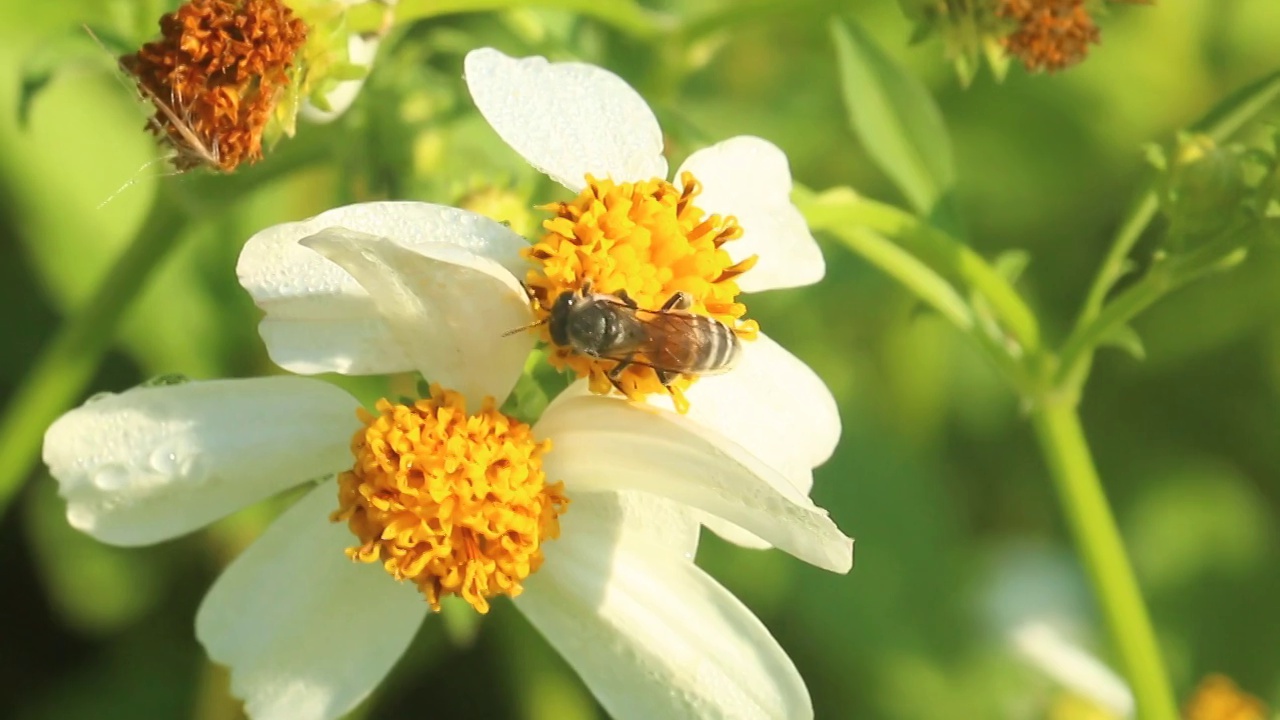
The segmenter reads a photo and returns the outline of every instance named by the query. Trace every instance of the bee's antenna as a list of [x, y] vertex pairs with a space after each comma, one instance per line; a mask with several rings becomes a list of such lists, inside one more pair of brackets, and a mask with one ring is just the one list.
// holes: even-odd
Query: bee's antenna
[[544, 318], [544, 319], [530, 324], [513, 329], [503, 333], [501, 337], [506, 337], [511, 336], [517, 333], [547, 324], [549, 322], [549, 318]]

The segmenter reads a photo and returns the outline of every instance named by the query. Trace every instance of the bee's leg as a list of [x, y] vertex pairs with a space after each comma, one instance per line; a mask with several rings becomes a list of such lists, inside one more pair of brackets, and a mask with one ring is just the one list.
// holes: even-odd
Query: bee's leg
[[665, 387], [669, 387], [674, 380], [678, 378], [680, 374], [672, 371], [657, 369], [655, 367], [655, 372], [661, 384]]
[[671, 296], [664, 304], [661, 309], [662, 312], [674, 310], [680, 311], [688, 309], [692, 304], [692, 297], [687, 293], [682, 291], [678, 291]]
[[633, 363], [630, 359], [618, 360], [618, 364], [607, 373], [607, 377], [616, 389], [625, 396], [628, 395], [620, 383], [619, 379], [623, 371]]
[[633, 299], [629, 295], [625, 289], [617, 291], [616, 297], [622, 301], [626, 306], [633, 309], [637, 309], [637, 305]]

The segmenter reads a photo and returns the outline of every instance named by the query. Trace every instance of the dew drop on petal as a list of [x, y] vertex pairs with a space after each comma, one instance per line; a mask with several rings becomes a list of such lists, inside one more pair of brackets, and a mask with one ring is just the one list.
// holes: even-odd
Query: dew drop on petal
[[161, 475], [171, 477], [180, 474], [181, 465], [179, 461], [179, 456], [175, 450], [165, 446], [161, 446], [152, 452], [149, 459], [149, 463], [152, 470]]
[[92, 476], [92, 482], [98, 488], [105, 491], [114, 491], [122, 489], [127, 486], [130, 476], [129, 470], [120, 464], [110, 463], [102, 466], [95, 471]]
[[92, 527], [96, 519], [96, 515], [86, 507], [75, 503], [67, 505], [67, 520], [70, 525], [78, 529], [83, 529]]
[[208, 466], [202, 455], [178, 443], [161, 444], [150, 454], [148, 462], [151, 470], [164, 477], [179, 479], [192, 482], [202, 480], [208, 472]]

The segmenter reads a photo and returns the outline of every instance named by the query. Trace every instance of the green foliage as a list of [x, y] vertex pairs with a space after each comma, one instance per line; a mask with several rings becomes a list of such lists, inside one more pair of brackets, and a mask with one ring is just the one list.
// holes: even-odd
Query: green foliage
[[[147, 113], [107, 53], [83, 38], [85, 22], [116, 52], [142, 41], [173, 2], [73, 0], [0, 6], [0, 306], [9, 343], [0, 365], [6, 407], [19, 404], [42, 347], [89, 309], [127, 246], [150, 231], [157, 255], [120, 285], [131, 296], [113, 323], [80, 331], [99, 346], [59, 368], [33, 401], [58, 411], [97, 391], [119, 391], [168, 372], [196, 378], [274, 373], [254, 329], [259, 316], [235, 280], [238, 247], [256, 230], [352, 201], [391, 198], [458, 204], [494, 190], [512, 226], [532, 235], [545, 215], [531, 208], [564, 195], [500, 144], [476, 114], [460, 80], [462, 54], [481, 45], [603, 64], [635, 84], [662, 119], [674, 165], [692, 150], [739, 133], [764, 136], [786, 150], [798, 188], [794, 198], [827, 250], [827, 280], [812, 287], [748, 297], [751, 317], [820, 373], [836, 394], [845, 430], [837, 454], [815, 471], [814, 497], [858, 540], [858, 566], [845, 578], [706, 538], [698, 562], [758, 613], [807, 678], [818, 718], [1004, 717], [1012, 706], [1043, 717], [1059, 690], [1007, 648], [1011, 606], [1045, 613], [1052, 599], [1088, 597], [1087, 567], [1026, 420], [1054, 402], [1076, 414], [1144, 595], [1179, 699], [1208, 671], [1223, 671], [1273, 704], [1280, 700], [1271, 599], [1280, 594], [1280, 444], [1280, 301], [1275, 123], [1280, 61], [1273, 0], [1167, 2], [1119, 17], [1086, 63], [1062, 75], [1031, 78], [1015, 70], [999, 85], [976, 71], [983, 60], [1002, 68], [981, 27], [927, 14], [938, 2], [867, 3], [833, 21], [831, 2], [794, 1], [405, 0], [359, 100], [332, 126], [302, 126], [258, 167], [232, 177], [166, 177], [144, 125]], [[24, 414], [0, 434], [26, 440], [31, 459], [4, 452], [0, 466], [20, 465], [3, 517], [6, 633], [0, 634], [0, 704], [18, 717], [235, 717], [239, 711], [193, 637], [193, 612], [217, 570], [257, 535], [285, 501], [265, 504], [184, 540], [146, 551], [108, 549], [69, 529], [50, 480], [30, 467], [48, 419]], [[567, 666], [504, 602], [482, 623], [454, 607], [425, 627], [392, 679], [359, 713], [368, 718], [452, 716], [589, 718], [603, 716]], [[1095, 602], [1052, 605], [1114, 669], [1129, 671]], [[530, 420], [567, 380], [536, 357], [506, 408]], [[331, 377], [365, 401], [413, 392], [413, 383]], [[366, 2], [349, 19], [359, 30], [379, 27], [385, 8]], [[1042, 573], [1021, 584], [1000, 579], [1027, 570], [1026, 547]], [[334, 632], [377, 632], [376, 617], [354, 619]], [[904, 49], [914, 22], [937, 31]], [[1141, 144], [1154, 143], [1157, 168], [1142, 165]], [[945, 62], [950, 56], [969, 88], [962, 91]]]
[[852, 128], [867, 152], [885, 174], [890, 177], [917, 212], [927, 215], [942, 211], [940, 205], [952, 190], [955, 178], [951, 147], [942, 116], [926, 87], [892, 61], [856, 23], [833, 20], [831, 26], [842, 83], [842, 92]]

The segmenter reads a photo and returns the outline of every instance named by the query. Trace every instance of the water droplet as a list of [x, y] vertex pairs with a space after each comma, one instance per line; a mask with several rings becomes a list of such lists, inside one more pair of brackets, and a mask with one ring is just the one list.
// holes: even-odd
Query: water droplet
[[175, 476], [180, 474], [181, 465], [178, 454], [174, 449], [164, 447], [160, 447], [153, 451], [150, 456], [149, 461], [151, 467], [154, 471], [163, 476], [170, 477]]
[[67, 509], [67, 519], [69, 524], [73, 527], [80, 530], [86, 530], [93, 527], [95, 518], [94, 514], [87, 508], [79, 504], [73, 503], [69, 503]]
[[127, 468], [120, 464], [110, 463], [98, 468], [92, 475], [92, 483], [98, 488], [105, 491], [114, 491], [122, 489], [128, 485], [131, 474]]
[[207, 472], [207, 461], [199, 452], [193, 452], [188, 448], [176, 443], [169, 443], [157, 447], [151, 454], [149, 458], [150, 467], [158, 474], [167, 478], [179, 479], [189, 481], [197, 481], [203, 479]]

